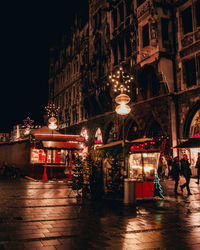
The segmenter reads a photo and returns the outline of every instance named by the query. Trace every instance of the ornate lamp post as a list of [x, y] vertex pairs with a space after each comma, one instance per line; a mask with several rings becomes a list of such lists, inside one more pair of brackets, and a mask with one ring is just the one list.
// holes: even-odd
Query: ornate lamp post
[[112, 83], [114, 87], [114, 92], [120, 92], [120, 94], [116, 96], [115, 101], [118, 104], [115, 110], [116, 112], [117, 113], [122, 116], [123, 120], [122, 134], [123, 140], [122, 144], [123, 154], [123, 163], [125, 174], [126, 176], [127, 174], [126, 164], [125, 155], [125, 128], [124, 119], [126, 115], [130, 113], [131, 109], [127, 104], [130, 102], [130, 98], [126, 93], [125, 95], [126, 91], [128, 94], [130, 91], [130, 83], [132, 82], [133, 78], [133, 77], [128, 74], [124, 72], [122, 67], [120, 67], [120, 69], [115, 73], [117, 74], [111, 74], [109, 77], [109, 78]]
[[[57, 117], [56, 119], [57, 115], [58, 117], [59, 107], [56, 107], [55, 104], [50, 103], [49, 105], [45, 107], [46, 111], [47, 111], [48, 121], [48, 126], [50, 130], [51, 128], [52, 132], [52, 138], [53, 136], [53, 131], [57, 129], [58, 125], [57, 124]], [[45, 149], [45, 156], [46, 154], [45, 161], [43, 177], [42, 178], [44, 182], [48, 182], [47, 175], [47, 170], [46, 172], [47, 164], [47, 149]], [[52, 167], [51, 169], [51, 172], [50, 173], [52, 178]], [[54, 152], [51, 152], [51, 158], [53, 153]]]

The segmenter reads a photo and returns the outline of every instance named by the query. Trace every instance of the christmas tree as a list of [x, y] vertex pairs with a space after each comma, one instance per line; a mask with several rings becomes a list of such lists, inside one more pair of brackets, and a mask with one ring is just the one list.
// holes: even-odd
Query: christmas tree
[[164, 196], [162, 194], [163, 192], [161, 186], [159, 182], [160, 180], [157, 173], [156, 172], [156, 176], [154, 182], [154, 197], [158, 197], [159, 198], [164, 199]]
[[114, 195], [118, 196], [119, 194], [121, 197], [123, 190], [123, 180], [122, 182], [123, 177], [121, 171], [122, 167], [121, 166], [121, 162], [119, 160], [115, 159], [111, 162], [111, 168], [109, 170], [109, 177], [111, 178], [108, 178], [107, 183], [108, 192], [113, 194]]
[[90, 153], [88, 154], [84, 163], [83, 172], [84, 185], [83, 188], [84, 194], [90, 194], [91, 198], [97, 200], [97, 199], [101, 199], [102, 193], [102, 162], [99, 157], [96, 153], [95, 151], [90, 151]]
[[81, 159], [77, 156], [75, 157], [74, 158], [74, 162], [73, 160], [74, 166], [72, 176], [72, 189], [77, 191], [77, 195], [80, 196], [79, 189], [80, 191], [83, 187], [83, 168]]

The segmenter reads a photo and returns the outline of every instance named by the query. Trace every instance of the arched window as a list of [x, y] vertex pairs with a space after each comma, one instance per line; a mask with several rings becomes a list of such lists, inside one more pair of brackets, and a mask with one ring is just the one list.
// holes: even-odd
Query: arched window
[[81, 136], [85, 137], [85, 140], [88, 141], [88, 132], [86, 128], [82, 128], [81, 133], [80, 132]]
[[138, 127], [136, 123], [134, 122], [136, 121], [133, 121], [128, 131], [127, 140], [131, 141], [137, 138], [138, 136]]
[[107, 127], [106, 131], [106, 135], [107, 143], [112, 143], [110, 142], [116, 141], [117, 133], [117, 131], [115, 126], [111, 121]]
[[100, 128], [98, 128], [95, 134], [95, 143], [98, 144], [96, 143], [100, 144], [103, 143], [102, 137], [102, 133]]
[[200, 134], [200, 109], [199, 109], [194, 116], [191, 122], [189, 134], [189, 137], [192, 137], [196, 134]]
[[157, 121], [153, 121], [150, 126], [146, 133], [146, 136], [150, 138], [158, 138], [162, 136], [163, 136], [163, 131], [160, 125]]

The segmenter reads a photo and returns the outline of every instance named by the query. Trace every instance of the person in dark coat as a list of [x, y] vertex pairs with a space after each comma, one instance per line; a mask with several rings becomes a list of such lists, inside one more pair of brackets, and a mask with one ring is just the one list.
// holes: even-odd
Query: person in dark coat
[[171, 174], [172, 178], [175, 182], [174, 191], [175, 195], [179, 195], [178, 194], [177, 190], [179, 182], [179, 178], [181, 171], [180, 172], [179, 159], [177, 155], [173, 160], [172, 163], [172, 167]]
[[197, 168], [197, 182], [195, 183], [199, 184], [200, 174], [200, 151], [198, 154], [198, 158], [197, 159], [195, 168]]
[[188, 160], [188, 158], [186, 154], [184, 154], [182, 159], [181, 160], [181, 173], [184, 177], [186, 181], [183, 185], [180, 186], [182, 192], [185, 186], [187, 189], [188, 195], [192, 195], [192, 193], [190, 191], [189, 182], [190, 184], [191, 173], [190, 164]]

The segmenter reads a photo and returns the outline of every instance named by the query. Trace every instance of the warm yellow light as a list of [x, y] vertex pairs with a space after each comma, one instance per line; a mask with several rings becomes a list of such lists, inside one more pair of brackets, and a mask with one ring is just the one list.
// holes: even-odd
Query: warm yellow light
[[[148, 172], [153, 170], [155, 169], [151, 166], [146, 165], [145, 167], [144, 165], [144, 172]], [[142, 166], [134, 165], [132, 165], [131, 168], [134, 169], [142, 169]]]
[[57, 127], [57, 124], [56, 124], [53, 122], [49, 124], [48, 127], [53, 130], [54, 129], [58, 128]]
[[121, 103], [121, 104], [117, 106], [115, 110], [118, 114], [122, 115], [126, 115], [130, 113], [131, 109], [129, 106], [124, 103]]
[[130, 102], [130, 97], [128, 95], [124, 94], [119, 94], [121, 95], [116, 96], [115, 101], [117, 104], [122, 104], [122, 103], [126, 104]]
[[49, 123], [56, 123], [57, 121], [57, 119], [55, 117], [51, 117], [48, 119]]

